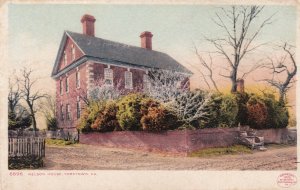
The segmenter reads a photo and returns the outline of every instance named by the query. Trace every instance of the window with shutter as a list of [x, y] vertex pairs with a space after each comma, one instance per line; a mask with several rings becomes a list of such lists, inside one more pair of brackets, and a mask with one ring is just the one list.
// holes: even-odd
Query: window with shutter
[[149, 91], [151, 86], [150, 79], [149, 81], [149, 76], [146, 74], [144, 74], [143, 77], [143, 87], [144, 91]]
[[109, 86], [113, 86], [113, 70], [109, 68], [105, 68], [104, 71], [104, 81], [105, 85]]
[[125, 73], [125, 88], [128, 89], [132, 89], [133, 88], [132, 73], [133, 72], [127, 71]]

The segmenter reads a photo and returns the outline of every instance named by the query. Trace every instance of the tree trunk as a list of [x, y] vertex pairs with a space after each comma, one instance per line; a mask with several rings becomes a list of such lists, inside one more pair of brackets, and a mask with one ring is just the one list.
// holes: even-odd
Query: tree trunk
[[237, 81], [237, 69], [235, 68], [233, 68], [232, 73], [230, 76], [231, 82], [232, 83], [231, 86], [232, 84], [231, 89], [231, 93], [235, 93], [237, 90], [236, 79]]
[[34, 134], [36, 137], [36, 128], [37, 130], [36, 123], [36, 119], [34, 113], [32, 116], [33, 124], [33, 128]]
[[280, 105], [285, 105], [285, 93], [281, 91], [280, 92], [279, 101]]
[[29, 105], [30, 110], [32, 119], [33, 124], [32, 122], [34, 134], [36, 137], [36, 131], [37, 127], [36, 124], [36, 120], [33, 108], [33, 106], [28, 103]]

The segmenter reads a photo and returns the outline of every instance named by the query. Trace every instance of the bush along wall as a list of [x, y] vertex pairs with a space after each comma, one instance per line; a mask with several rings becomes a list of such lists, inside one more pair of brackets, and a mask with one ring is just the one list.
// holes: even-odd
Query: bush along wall
[[289, 118], [289, 115], [288, 110], [285, 105], [276, 100], [274, 95], [272, 94], [265, 94], [261, 96], [256, 95], [251, 93], [249, 101], [247, 102], [248, 118], [248, 122], [251, 127], [257, 129], [278, 128], [283, 128], [287, 127]]
[[210, 94], [201, 90], [197, 90], [183, 94], [177, 98], [170, 102], [161, 102], [144, 94], [138, 93], [132, 93], [122, 97], [117, 100], [97, 101], [92, 101], [86, 108], [81, 116], [80, 121], [76, 127], [83, 132], [93, 132], [126, 131], [152, 131], [154, 132], [166, 130], [209, 128], [224, 127], [229, 128], [238, 126], [238, 124], [247, 125], [254, 129], [285, 128], [288, 124], [289, 116], [287, 108], [278, 102], [272, 94], [266, 94], [262, 95], [245, 93], [227, 94], [218, 93]]
[[216, 93], [211, 96], [211, 97], [210, 101], [208, 105], [209, 113], [208, 117], [200, 122], [201, 123], [200, 128], [206, 128], [225, 127], [233, 127], [237, 126], [238, 120], [238, 115], [239, 107], [235, 95], [232, 94], [226, 95], [220, 93]]
[[8, 162], [8, 167], [9, 169], [13, 169], [18, 170], [27, 168], [30, 169], [36, 169], [44, 166], [43, 161], [43, 159], [38, 157], [32, 156], [25, 156], [23, 157], [9, 157]]

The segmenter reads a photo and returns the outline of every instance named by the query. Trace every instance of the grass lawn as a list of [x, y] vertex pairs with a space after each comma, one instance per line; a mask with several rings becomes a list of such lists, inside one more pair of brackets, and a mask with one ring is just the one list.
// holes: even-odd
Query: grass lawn
[[193, 157], [206, 157], [222, 155], [227, 155], [244, 154], [248, 154], [252, 153], [251, 149], [245, 146], [241, 145], [235, 145], [233, 146], [221, 148], [208, 148], [193, 152], [188, 155], [188, 156]]
[[68, 141], [59, 139], [46, 139], [46, 145], [53, 145], [64, 146], [69, 145], [76, 144], [76, 143], [72, 141]]

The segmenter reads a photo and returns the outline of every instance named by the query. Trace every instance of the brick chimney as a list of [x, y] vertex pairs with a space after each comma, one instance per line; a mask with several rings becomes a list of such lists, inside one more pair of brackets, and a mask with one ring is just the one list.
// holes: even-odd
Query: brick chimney
[[141, 47], [149, 50], [152, 50], [152, 36], [153, 36], [151, 32], [147, 31], [143, 31], [145, 32], [142, 32], [140, 36], [141, 40]]
[[236, 83], [237, 87], [237, 92], [242, 93], [244, 93], [244, 80], [242, 79], [237, 79]]
[[97, 20], [92, 16], [90, 15], [86, 14], [82, 16], [81, 21], [83, 28], [83, 34], [91, 36], [95, 36], [94, 22]]

